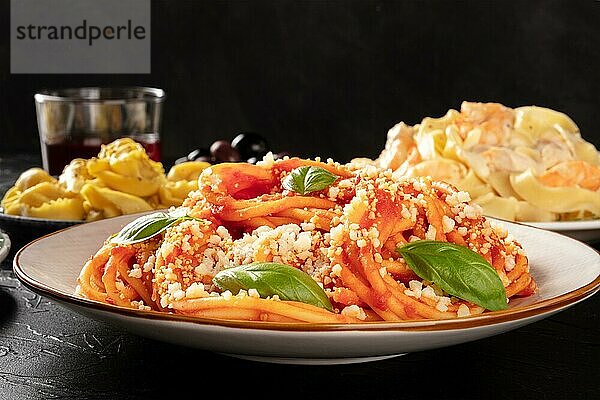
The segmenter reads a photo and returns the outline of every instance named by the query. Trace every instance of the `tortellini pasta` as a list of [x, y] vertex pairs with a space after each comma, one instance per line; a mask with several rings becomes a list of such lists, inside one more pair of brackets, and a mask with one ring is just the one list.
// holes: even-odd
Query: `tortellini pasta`
[[105, 185], [114, 190], [140, 197], [147, 197], [156, 193], [165, 179], [163, 165], [150, 159], [141, 145], [130, 139], [119, 139], [103, 147], [98, 157], [90, 159], [87, 164], [88, 173], [98, 179]]
[[39, 218], [63, 220], [84, 220], [89, 221], [180, 205], [190, 192], [198, 188], [197, 179], [201, 171], [211, 165], [204, 162], [186, 162], [173, 166], [166, 176], [161, 163], [151, 160], [141, 145], [129, 138], [123, 138], [102, 146], [97, 158], [85, 159], [77, 158], [65, 167], [61, 175], [56, 179], [40, 168], [32, 168], [22, 173], [13, 187], [7, 191], [1, 203], [4, 213]]
[[[396, 176], [430, 176], [435, 179], [448, 181], [461, 189], [469, 192], [473, 200], [481, 205], [487, 215], [518, 221], [549, 221], [600, 218], [600, 154], [594, 146], [583, 139], [576, 124], [564, 113], [537, 106], [528, 106], [512, 109], [496, 103], [479, 103], [463, 102], [460, 111], [450, 110], [442, 118], [424, 118], [420, 124], [410, 126], [401, 122], [390, 130], [385, 148], [377, 159], [369, 161], [381, 167], [393, 169]], [[366, 163], [365, 159], [357, 159], [357, 163]]]
[[80, 220], [84, 218], [83, 200], [75, 193], [66, 190], [63, 186], [59, 185], [57, 180], [49, 175], [41, 169], [37, 168], [33, 168], [24, 172], [19, 178], [13, 187], [8, 190], [1, 202], [2, 207], [5, 213], [13, 215], [19, 215], [38, 218], [46, 218], [50, 215], [54, 216], [53, 219], [72, 220]]
[[198, 189], [198, 178], [201, 172], [211, 164], [199, 161], [184, 162], [186, 163], [177, 164], [172, 167], [167, 175], [167, 182], [159, 190], [159, 195], [161, 203], [170, 206], [179, 206], [190, 192]]

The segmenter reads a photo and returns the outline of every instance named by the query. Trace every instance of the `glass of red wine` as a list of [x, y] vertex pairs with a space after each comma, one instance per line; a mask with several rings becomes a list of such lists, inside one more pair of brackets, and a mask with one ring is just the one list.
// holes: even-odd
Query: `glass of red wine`
[[90, 158], [98, 155], [101, 146], [122, 137], [129, 137], [143, 145], [150, 158], [160, 162], [160, 127], [165, 93], [162, 89], [143, 87], [124, 87], [120, 88], [94, 87], [52, 90], [44, 90], [34, 95], [35, 99], [39, 134], [41, 146], [43, 167], [50, 175], [59, 175], [67, 164], [75, 158]]

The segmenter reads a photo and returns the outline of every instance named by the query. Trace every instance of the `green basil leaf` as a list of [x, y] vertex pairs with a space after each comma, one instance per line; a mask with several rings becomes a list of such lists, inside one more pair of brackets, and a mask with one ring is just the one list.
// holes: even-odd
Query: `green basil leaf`
[[412, 270], [421, 278], [434, 283], [448, 293], [461, 299], [469, 301], [490, 310], [499, 310], [507, 308], [506, 291], [498, 275], [491, 265], [480, 255], [466, 247], [450, 243], [437, 241], [423, 240], [407, 244], [397, 249]]
[[259, 262], [227, 269], [216, 274], [213, 279], [214, 284], [223, 291], [228, 290], [235, 294], [242, 290], [256, 289], [261, 297], [277, 295], [281, 299], [301, 302], [314, 305], [332, 311], [333, 307], [323, 289], [306, 273], [296, 268], [282, 264], [267, 262]]
[[303, 166], [294, 169], [285, 178], [282, 183], [283, 188], [290, 190], [303, 195], [316, 191], [319, 191], [327, 188], [339, 177], [322, 168], [314, 166]]
[[121, 244], [134, 244], [149, 239], [162, 232], [177, 222], [194, 218], [186, 215], [186, 210], [182, 208], [168, 213], [166, 212], [159, 212], [145, 215], [136, 219], [125, 226], [120, 232], [110, 239], [110, 243]]

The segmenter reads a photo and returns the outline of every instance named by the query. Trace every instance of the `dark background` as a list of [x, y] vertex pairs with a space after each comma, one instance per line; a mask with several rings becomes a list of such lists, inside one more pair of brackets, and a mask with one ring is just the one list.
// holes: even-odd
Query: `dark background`
[[9, 1], [3, 0], [0, 7], [0, 97], [0, 154], [39, 150], [33, 95], [38, 89], [80, 86], [143, 85], [164, 88], [167, 94], [162, 133], [164, 162], [221, 138], [231, 139], [237, 132], [250, 130], [263, 133], [276, 151], [288, 150], [297, 155], [332, 157], [343, 162], [357, 156], [376, 157], [384, 146], [387, 129], [402, 120], [413, 125], [426, 116], [441, 116], [450, 108], [459, 108], [462, 100], [499, 102], [512, 107], [535, 104], [566, 112], [580, 127], [583, 137], [599, 146], [600, 140], [597, 118], [600, 104], [598, 74], [600, 63], [600, 1], [443, 1], [224, 1], [158, 1], [152, 3], [152, 73], [148, 75], [10, 75]]

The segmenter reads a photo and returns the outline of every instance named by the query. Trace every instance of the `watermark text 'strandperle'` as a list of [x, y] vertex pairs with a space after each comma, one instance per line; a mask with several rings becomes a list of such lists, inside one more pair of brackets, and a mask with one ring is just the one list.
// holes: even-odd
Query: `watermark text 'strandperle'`
[[133, 25], [132, 20], [127, 20], [126, 25], [107, 25], [103, 27], [89, 24], [85, 18], [80, 25], [74, 27], [69, 25], [54, 26], [36, 25], [30, 24], [26, 26], [23, 25], [16, 27], [17, 35], [17, 40], [41, 40], [45, 39], [52, 40], [85, 40], [91, 46], [97, 40], [142, 40], [146, 38], [146, 27], [138, 25]]
[[145, 74], [151, 71], [151, 57], [150, 0], [11, 0], [11, 74], [35, 74], [39, 73], [64, 74], [88, 74], [122, 73]]

